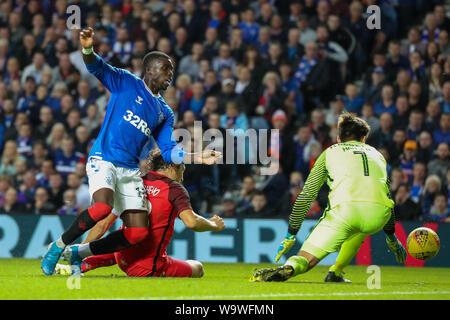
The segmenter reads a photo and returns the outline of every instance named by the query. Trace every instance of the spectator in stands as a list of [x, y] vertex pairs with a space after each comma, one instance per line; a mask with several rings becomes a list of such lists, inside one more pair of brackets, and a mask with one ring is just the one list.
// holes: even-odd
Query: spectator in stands
[[0, 165], [0, 174], [5, 174], [12, 177], [16, 174], [15, 168], [15, 164], [17, 160], [21, 159], [21, 160], [25, 161], [25, 157], [24, 159], [20, 154], [17, 149], [17, 144], [15, 141], [9, 140], [10, 141], [6, 141], [3, 151], [2, 157]]
[[425, 163], [421, 162], [416, 162], [413, 167], [412, 177], [413, 176], [411, 183], [410, 196], [411, 200], [416, 203], [420, 203], [419, 202], [420, 197], [424, 190], [425, 180], [427, 176], [427, 168]]
[[29, 212], [25, 205], [26, 204], [18, 203], [18, 192], [12, 187], [11, 187], [6, 191], [5, 196], [5, 201], [4, 205], [0, 208], [0, 214], [28, 214]]
[[395, 205], [394, 209], [396, 218], [399, 221], [418, 221], [421, 214], [419, 205], [413, 201], [410, 197], [410, 187], [406, 184], [401, 184], [398, 188], [395, 197]]
[[43, 187], [38, 187], [35, 192], [34, 197], [34, 202], [32, 206], [30, 211], [34, 214], [42, 215], [44, 214], [48, 215], [49, 214], [56, 214], [56, 208], [54, 204], [50, 202], [49, 203], [49, 198], [47, 190]]
[[33, 171], [29, 170], [24, 173], [23, 183], [20, 184], [19, 189], [19, 202], [24, 203], [26, 204], [29, 209], [31, 208], [34, 200], [35, 193], [38, 187], [38, 185], [35, 174]]
[[317, 142], [313, 135], [312, 129], [308, 126], [303, 126], [298, 129], [297, 134], [295, 138], [296, 142], [295, 146], [296, 146], [295, 150], [296, 157], [295, 166], [295, 170], [301, 172], [306, 177], [309, 173], [309, 169], [310, 149], [311, 145]]
[[49, 135], [51, 131], [51, 129], [54, 123], [53, 116], [51, 109], [49, 106], [44, 105], [40, 108], [39, 115], [40, 124], [36, 127], [32, 136], [39, 140], [45, 140]]
[[21, 156], [27, 158], [31, 157], [32, 153], [32, 149], [33, 141], [31, 137], [32, 133], [31, 125], [29, 123], [25, 123], [20, 126], [18, 131], [17, 146], [17, 150]]
[[369, 137], [369, 144], [371, 144], [377, 147], [387, 146], [392, 139], [393, 137], [393, 119], [392, 115], [386, 112], [380, 115], [380, 126], [379, 130], [373, 133], [372, 137]]
[[85, 126], [87, 129], [90, 134], [99, 124], [100, 120], [100, 113], [97, 104], [93, 103], [87, 107], [87, 108], [85, 117], [81, 119], [81, 124]]
[[311, 114], [311, 120], [310, 127], [312, 130], [316, 140], [323, 146], [327, 145], [330, 141], [329, 133], [330, 129], [330, 127], [326, 124], [325, 119], [325, 115], [322, 109], [315, 109]]
[[71, 189], [69, 189], [64, 192], [63, 200], [64, 198], [64, 204], [60, 209], [59, 207], [58, 214], [61, 215], [77, 215], [83, 210], [77, 206], [77, 199], [75, 190]]
[[91, 202], [91, 197], [90, 197], [88, 185], [82, 183], [81, 177], [79, 177], [76, 173], [72, 173], [68, 175], [67, 180], [67, 184], [68, 188], [73, 189], [76, 193], [77, 202], [76, 203], [76, 207], [83, 209], [83, 210], [89, 207]]
[[433, 100], [428, 103], [428, 104], [426, 108], [425, 125], [428, 130], [433, 131], [438, 128], [439, 128], [441, 109], [439, 102], [437, 100]]
[[425, 182], [424, 192], [422, 194], [420, 198], [420, 202], [422, 209], [422, 219], [423, 219], [430, 214], [431, 207], [434, 202], [436, 195], [440, 193], [442, 189], [442, 183], [440, 178], [436, 175], [428, 175], [428, 176]]
[[288, 218], [292, 211], [293, 205], [298, 196], [302, 190], [304, 184], [303, 175], [300, 171], [294, 171], [290, 173], [289, 184], [289, 189], [285, 191], [285, 192], [280, 203], [280, 207], [277, 209], [279, 217], [284, 219]]
[[63, 179], [66, 179], [69, 174], [75, 172], [75, 167], [77, 163], [83, 161], [83, 157], [75, 151], [74, 139], [70, 137], [65, 137], [67, 138], [63, 138], [60, 149], [56, 151], [54, 155], [55, 163], [55, 170], [62, 174]]
[[421, 36], [420, 31], [418, 28], [414, 27], [409, 30], [408, 35], [407, 42], [400, 47], [400, 54], [403, 56], [409, 56], [410, 53], [417, 51], [422, 54], [424, 54], [426, 49], [426, 42], [421, 42]]
[[38, 140], [33, 143], [32, 152], [31, 156], [28, 159], [27, 163], [27, 167], [33, 170], [39, 170], [43, 162], [47, 159], [48, 155], [48, 150], [45, 143], [42, 140]]
[[192, 79], [196, 80], [197, 77], [200, 71], [200, 60], [203, 54], [203, 45], [200, 43], [195, 43], [192, 45], [191, 54], [187, 55], [182, 58], [179, 64], [178, 72], [181, 74], [186, 74]]
[[[407, 139], [406, 133], [405, 130], [401, 129], [396, 129], [394, 132], [392, 139], [387, 145], [388, 150], [390, 157], [391, 157], [393, 166], [400, 166], [401, 160], [400, 156], [404, 153], [405, 143]], [[416, 147], [412, 141], [408, 146], [408, 147], [412, 148]]]
[[368, 103], [374, 104], [379, 102], [381, 99], [381, 92], [382, 88], [385, 83], [385, 70], [381, 67], [376, 67], [373, 71], [371, 75], [371, 79], [367, 82], [364, 83], [360, 93], [361, 97]]
[[450, 221], [450, 212], [448, 208], [447, 201], [447, 195], [443, 193], [438, 193], [434, 198], [433, 206], [431, 208], [429, 214], [425, 215], [424, 218], [425, 221], [440, 222], [445, 222], [449, 223]]
[[[375, 134], [373, 133], [378, 131], [380, 127], [380, 119], [375, 116], [374, 111], [373, 105], [368, 103], [364, 103], [362, 106], [361, 113], [361, 118], [365, 120], [369, 125], [371, 129], [369, 133], [369, 141], [374, 141], [370, 138]], [[346, 110], [348, 111], [347, 107]]]
[[412, 110], [409, 116], [407, 130], [407, 135], [409, 139], [416, 140], [418, 139], [419, 135], [422, 131], [423, 130], [424, 118], [422, 111], [415, 109], [416, 110]]
[[50, 133], [46, 140], [46, 142], [49, 147], [50, 152], [54, 152], [58, 150], [61, 147], [62, 141], [64, 138], [68, 137], [66, 130], [63, 124], [58, 122], [53, 125]]
[[59, 172], [55, 171], [50, 175], [49, 182], [50, 186], [48, 190], [49, 192], [49, 201], [55, 204], [56, 207], [59, 208], [63, 205], [63, 194], [66, 189], [62, 176]]
[[245, 218], [265, 218], [269, 217], [273, 215], [272, 207], [271, 203], [269, 206], [265, 193], [261, 191], [256, 191], [253, 196], [251, 201], [251, 205], [239, 212], [239, 216]]
[[385, 112], [387, 112], [393, 115], [396, 113], [396, 106], [394, 102], [394, 90], [392, 86], [388, 84], [382, 86], [381, 93], [381, 100], [374, 104], [374, 110], [375, 114], [379, 116], [380, 115]]
[[326, 116], [325, 120], [326, 124], [330, 127], [337, 126], [337, 122], [340, 114], [345, 110], [345, 104], [344, 97], [341, 95], [336, 95], [333, 99], [331, 103], [331, 108], [325, 111]]
[[359, 115], [361, 114], [362, 108], [364, 104], [364, 99], [358, 96], [358, 90], [357, 86], [353, 83], [348, 83], [345, 87], [345, 96], [343, 97], [345, 105], [345, 110], [349, 112], [354, 112]]
[[395, 199], [395, 195], [397, 191], [399, 186], [404, 183], [405, 183], [404, 178], [404, 176], [401, 168], [397, 167], [396, 167], [391, 170], [390, 184], [390, 192], [393, 198], [394, 197]]
[[437, 157], [433, 160], [428, 163], [428, 174], [431, 175], [438, 175], [441, 180], [441, 181], [445, 180], [447, 168], [450, 167], [450, 161], [449, 144], [447, 143], [440, 143], [437, 148], [436, 153]]
[[409, 117], [410, 113], [409, 107], [408, 100], [407, 96], [403, 95], [399, 95], [396, 100], [395, 107], [395, 112], [393, 113], [393, 117], [395, 128], [402, 129], [406, 129], [408, 126]]

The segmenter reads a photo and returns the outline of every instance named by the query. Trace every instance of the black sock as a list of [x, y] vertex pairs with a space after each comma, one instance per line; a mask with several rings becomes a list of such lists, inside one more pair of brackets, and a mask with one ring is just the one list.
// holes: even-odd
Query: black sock
[[84, 234], [85, 231], [91, 229], [97, 223], [89, 215], [88, 208], [79, 214], [76, 219], [72, 224], [63, 234], [61, 238], [65, 245], [68, 245], [72, 243], [79, 237]]
[[90, 248], [93, 255], [97, 255], [113, 253], [132, 246], [126, 238], [124, 234], [124, 229], [119, 229], [119, 230], [112, 232], [107, 236], [103, 238], [90, 242]]

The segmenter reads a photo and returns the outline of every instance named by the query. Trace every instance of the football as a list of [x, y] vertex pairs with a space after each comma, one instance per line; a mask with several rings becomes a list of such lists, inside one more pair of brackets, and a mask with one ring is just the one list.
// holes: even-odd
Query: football
[[440, 248], [440, 241], [437, 233], [430, 229], [425, 227], [421, 227], [414, 230], [408, 235], [407, 242], [407, 249], [410, 255], [416, 259], [421, 260], [429, 260], [436, 256]]

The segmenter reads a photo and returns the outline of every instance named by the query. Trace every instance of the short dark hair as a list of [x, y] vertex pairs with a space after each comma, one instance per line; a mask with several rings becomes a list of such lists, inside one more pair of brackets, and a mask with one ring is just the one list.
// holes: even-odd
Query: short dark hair
[[171, 59], [170, 56], [165, 53], [161, 51], [151, 51], [144, 56], [143, 61], [143, 67], [146, 68], [151, 65], [154, 61], [161, 59]]
[[338, 125], [338, 134], [342, 142], [353, 140], [360, 140], [363, 136], [367, 136], [370, 131], [370, 127], [366, 121], [349, 113], [345, 112], [339, 116]]

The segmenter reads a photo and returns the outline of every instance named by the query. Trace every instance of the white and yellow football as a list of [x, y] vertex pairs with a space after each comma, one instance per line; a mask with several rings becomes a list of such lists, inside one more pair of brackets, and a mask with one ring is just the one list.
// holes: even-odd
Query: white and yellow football
[[430, 229], [425, 227], [421, 227], [414, 230], [408, 235], [407, 242], [407, 249], [410, 255], [416, 259], [421, 260], [429, 260], [436, 256], [439, 251], [440, 247], [440, 241], [437, 233]]

